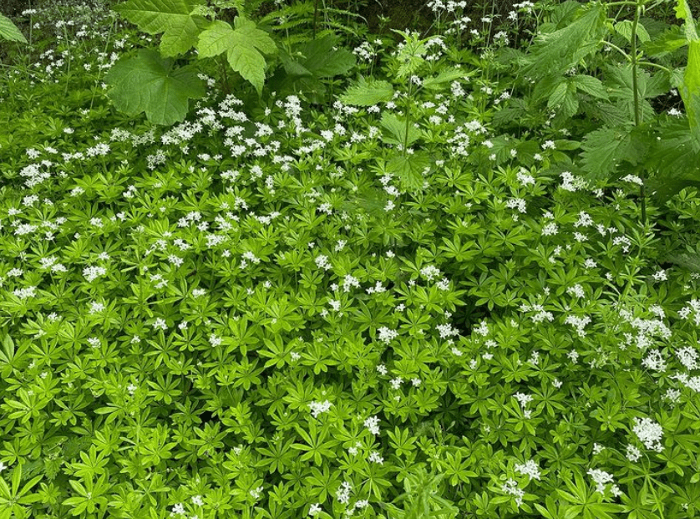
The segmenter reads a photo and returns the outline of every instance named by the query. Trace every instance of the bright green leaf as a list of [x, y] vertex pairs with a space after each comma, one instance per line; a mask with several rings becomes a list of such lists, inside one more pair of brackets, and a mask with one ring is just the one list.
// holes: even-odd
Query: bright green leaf
[[343, 103], [348, 105], [367, 106], [371, 106], [381, 102], [388, 102], [393, 96], [394, 91], [392, 86], [389, 82], [381, 80], [367, 79], [361, 76], [359, 80], [354, 85], [350, 86], [340, 98]]
[[158, 124], [168, 125], [181, 121], [186, 117], [189, 106], [189, 99], [203, 96], [205, 92], [204, 85], [190, 66], [179, 68], [173, 68], [174, 60], [161, 58], [158, 53], [147, 49], [141, 49], [136, 57], [122, 58], [111, 68], [105, 78], [107, 84], [111, 86], [108, 95], [118, 109], [128, 114], [135, 115], [144, 111], [149, 121]]
[[161, 53], [166, 57], [170, 57], [185, 53], [193, 47], [202, 28], [207, 21], [203, 16], [191, 15], [193, 9], [200, 3], [189, 0], [130, 0], [122, 4], [117, 5], [114, 9], [131, 22], [138, 25], [140, 29], [150, 34], [156, 34], [163, 33], [160, 46]]
[[24, 43], [27, 43], [27, 40], [21, 32], [10, 19], [6, 17], [0, 13], [0, 39], [2, 39]]

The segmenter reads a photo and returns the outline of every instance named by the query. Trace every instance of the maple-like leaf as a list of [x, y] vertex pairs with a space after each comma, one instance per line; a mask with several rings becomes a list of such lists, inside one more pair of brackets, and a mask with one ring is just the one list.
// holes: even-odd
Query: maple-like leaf
[[163, 56], [170, 57], [185, 53], [194, 46], [201, 31], [207, 22], [206, 18], [191, 14], [196, 6], [201, 3], [190, 0], [130, 0], [122, 4], [117, 5], [114, 10], [120, 13], [129, 21], [139, 26], [141, 30], [150, 34], [163, 34], [160, 45], [160, 49]]
[[263, 54], [274, 54], [278, 48], [267, 32], [257, 28], [256, 24], [239, 16], [234, 21], [234, 27], [224, 21], [216, 21], [212, 23], [200, 34], [197, 46], [199, 56], [203, 58], [216, 56], [225, 52], [230, 66], [255, 87], [259, 94], [261, 94], [265, 78], [266, 61]]
[[202, 97], [205, 92], [204, 83], [198, 78], [195, 70], [190, 66], [175, 69], [173, 58], [163, 59], [153, 50], [141, 49], [136, 57], [122, 58], [111, 68], [105, 78], [107, 84], [111, 86], [108, 96], [119, 110], [134, 115], [144, 111], [150, 121], [157, 124], [169, 125], [183, 120], [188, 112], [190, 98]]

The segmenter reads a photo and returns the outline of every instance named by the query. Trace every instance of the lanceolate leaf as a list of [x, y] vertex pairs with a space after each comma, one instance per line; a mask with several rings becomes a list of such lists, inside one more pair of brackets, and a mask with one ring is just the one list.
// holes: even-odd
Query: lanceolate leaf
[[147, 49], [141, 49], [136, 57], [121, 58], [110, 70], [104, 79], [112, 88], [108, 91], [108, 95], [118, 109], [126, 113], [135, 115], [143, 111], [150, 121], [157, 124], [169, 125], [184, 120], [188, 111], [190, 98], [202, 97], [205, 92], [204, 85], [191, 66], [173, 68], [174, 60], [161, 58], [158, 53]]
[[228, 61], [232, 68], [255, 87], [259, 94], [261, 94], [265, 78], [266, 61], [263, 54], [274, 54], [277, 49], [275, 43], [266, 32], [257, 28], [254, 22], [239, 17], [234, 20], [235, 29], [225, 22], [221, 21], [215, 21], [200, 35], [197, 47], [200, 57], [212, 57], [226, 52]]
[[24, 36], [20, 31], [14, 24], [10, 19], [1, 14], [0, 15], [0, 39], [4, 39], [6, 40], [27, 43], [27, 41]]
[[359, 80], [356, 84], [349, 87], [344, 94], [340, 98], [342, 102], [349, 105], [366, 106], [371, 106], [381, 102], [388, 102], [392, 98], [394, 91], [392, 86], [388, 81], [370, 79], [368, 80], [361, 76]]
[[201, 30], [206, 22], [204, 17], [191, 14], [195, 6], [201, 3], [190, 0], [131, 0], [117, 6], [113, 9], [123, 15], [126, 19], [135, 24], [142, 30], [150, 34], [156, 34], [163, 33], [160, 49], [163, 56], [170, 57], [185, 53], [193, 47]]

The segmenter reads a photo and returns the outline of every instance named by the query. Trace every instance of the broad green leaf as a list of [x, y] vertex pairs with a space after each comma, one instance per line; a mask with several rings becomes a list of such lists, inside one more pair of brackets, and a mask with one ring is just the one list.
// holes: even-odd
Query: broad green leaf
[[594, 77], [587, 75], [577, 75], [572, 78], [573, 83], [575, 84], [577, 89], [595, 97], [601, 99], [608, 99], [608, 95], [601, 81]]
[[616, 170], [618, 165], [624, 160], [635, 165], [640, 158], [643, 152], [633, 138], [630, 132], [623, 130], [603, 127], [586, 135], [582, 147], [582, 163], [588, 179], [594, 180], [607, 178]]
[[355, 66], [356, 60], [354, 55], [346, 49], [340, 48], [334, 48], [340, 39], [334, 35], [329, 35], [323, 38], [312, 40], [306, 43], [299, 48], [304, 58], [301, 62], [305, 68], [311, 72], [316, 78], [328, 78], [345, 74]]
[[661, 57], [686, 45], [688, 42], [687, 38], [681, 33], [681, 28], [677, 26], [673, 26], [671, 29], [667, 30], [660, 35], [655, 37], [653, 40], [643, 44], [642, 48], [646, 55], [656, 57]]
[[369, 80], [361, 76], [359, 80], [354, 85], [350, 86], [340, 98], [343, 103], [348, 105], [367, 106], [371, 106], [381, 102], [387, 102], [392, 99], [394, 91], [392, 86], [389, 82], [370, 78]]
[[162, 59], [155, 50], [141, 49], [136, 57], [122, 58], [112, 67], [104, 79], [111, 88], [108, 92], [108, 96], [119, 110], [132, 115], [144, 112], [150, 121], [157, 124], [169, 125], [181, 121], [186, 117], [189, 106], [189, 99], [202, 97], [205, 92], [204, 85], [191, 66], [174, 68], [174, 59]]
[[567, 94], [568, 86], [566, 82], [562, 82], [555, 88], [553, 92], [550, 96], [548, 102], [548, 106], [551, 110], [555, 108], [562, 104]]
[[693, 41], [698, 40], [698, 36], [691, 11], [687, 0], [677, 0], [677, 3], [675, 7], [676, 18], [685, 20], [685, 29], [686, 39], [689, 41]]
[[163, 33], [160, 46], [161, 53], [166, 57], [172, 57], [186, 52], [194, 46], [201, 30], [207, 22], [206, 18], [191, 14], [195, 7], [201, 3], [190, 0], [130, 0], [122, 4], [117, 5], [114, 9], [131, 22], [138, 25], [140, 29], [150, 34], [156, 34]]
[[2, 39], [24, 43], [27, 43], [27, 40], [21, 32], [10, 19], [6, 17], [0, 13], [0, 39]]
[[[632, 38], [632, 34], [633, 22], [629, 20], [625, 20], [615, 24], [614, 27], [617, 32], [630, 42]], [[643, 43], [648, 42], [651, 40], [650, 36], [645, 28], [640, 21], [637, 25], [637, 37], [639, 41]]]
[[[393, 135], [393, 139], [385, 137], [383, 141], [393, 144], [398, 144], [403, 145], [406, 138], [406, 120], [402, 120], [393, 114], [387, 113], [382, 114], [381, 125]], [[409, 124], [408, 129], [408, 137], [406, 145], [409, 146], [421, 137], [421, 131], [412, 124]]]
[[390, 159], [387, 164], [387, 170], [392, 173], [396, 174], [400, 178], [402, 189], [409, 191], [418, 190], [423, 188], [424, 181], [423, 172], [429, 165], [429, 159], [425, 154], [418, 152], [413, 154], [397, 154]]
[[605, 9], [601, 4], [590, 4], [582, 8], [583, 14], [577, 19], [561, 29], [548, 33], [540, 33], [528, 58], [529, 63], [525, 66], [523, 72], [527, 75], [532, 77], [545, 75], [550, 72], [565, 70], [588, 55], [596, 51], [600, 40], [606, 32], [605, 22], [606, 18]]
[[234, 29], [228, 23], [221, 21], [215, 21], [204, 31], [200, 34], [197, 47], [201, 58], [212, 57], [226, 52], [228, 61], [232, 68], [255, 87], [260, 96], [265, 78], [266, 61], [263, 54], [274, 54], [277, 49], [275, 43], [266, 32], [257, 28], [254, 22], [239, 17], [234, 20]]
[[664, 260], [676, 264], [684, 268], [693, 272], [700, 272], [700, 254], [696, 252], [691, 253], [683, 253], [675, 255], [667, 256]]
[[686, 109], [691, 131], [700, 144], [700, 41], [690, 41], [688, 51], [688, 60], [682, 85], [680, 91]]

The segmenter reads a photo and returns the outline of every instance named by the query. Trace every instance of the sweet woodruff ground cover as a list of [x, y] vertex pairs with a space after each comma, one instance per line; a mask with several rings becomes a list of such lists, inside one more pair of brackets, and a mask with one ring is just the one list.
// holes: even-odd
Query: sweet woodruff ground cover
[[[115, 63], [157, 43], [98, 4], [53, 6], [26, 12], [17, 24], [32, 27], [32, 45], [4, 47], [0, 146], [0, 517], [240, 518], [359, 517], [435, 517], [656, 518], [694, 517], [700, 505], [698, 334], [700, 315], [697, 253], [700, 200], [696, 187], [679, 188], [664, 200], [646, 196], [646, 224], [641, 217], [640, 182], [628, 152], [603, 158], [583, 136], [599, 130], [621, 132], [635, 111], [624, 74], [602, 47], [577, 69], [558, 72], [580, 86], [553, 103], [556, 80], [541, 105], [516, 76], [517, 40], [530, 40], [518, 27], [567, 28], [580, 4], [518, 4], [503, 24], [467, 20], [458, 4], [430, 4], [437, 21], [432, 36], [364, 34], [358, 24], [333, 45], [355, 56], [342, 77], [294, 86], [267, 71], [281, 90], [255, 89], [216, 61], [198, 70], [205, 96], [190, 103], [185, 121], [154, 125], [142, 115], [124, 116], [113, 107], [104, 78]], [[664, 91], [663, 77], [645, 73], [641, 113], [685, 146], [688, 123], [679, 96]], [[310, 40], [315, 11], [298, 7], [300, 20], [280, 42]], [[655, 39], [680, 31], [651, 18], [642, 23]], [[318, 17], [325, 28], [349, 15], [326, 7]], [[684, 66], [681, 47], [662, 56], [667, 68]], [[609, 170], [610, 176], [591, 174], [592, 164]], [[627, 49], [623, 33], [608, 42]]]

